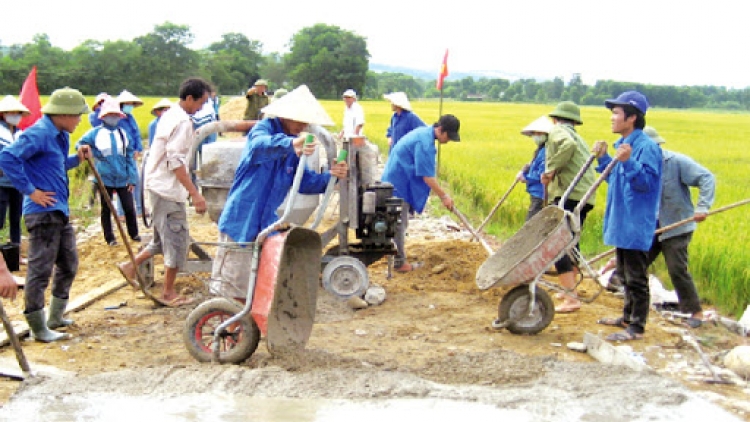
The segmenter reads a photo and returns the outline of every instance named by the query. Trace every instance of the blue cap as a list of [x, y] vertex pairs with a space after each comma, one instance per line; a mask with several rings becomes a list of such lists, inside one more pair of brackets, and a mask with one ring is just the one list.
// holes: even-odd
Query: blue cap
[[644, 95], [639, 92], [635, 91], [626, 91], [621, 94], [615, 99], [610, 99], [605, 101], [605, 106], [610, 109], [616, 106], [621, 105], [630, 105], [634, 107], [638, 110], [645, 115], [649, 105], [648, 101]]

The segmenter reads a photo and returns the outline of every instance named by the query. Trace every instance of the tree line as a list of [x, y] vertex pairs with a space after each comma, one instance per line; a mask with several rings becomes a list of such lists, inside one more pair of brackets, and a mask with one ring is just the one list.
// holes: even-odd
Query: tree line
[[[375, 72], [368, 69], [370, 56], [365, 38], [336, 26], [319, 24], [301, 29], [289, 41], [289, 52], [263, 54], [263, 44], [240, 33], [227, 33], [206, 48], [196, 50], [189, 48], [195, 38], [189, 26], [166, 22], [155, 26], [153, 31], [130, 41], [122, 40], [108, 41], [88, 40], [69, 51], [53, 46], [47, 34], [37, 34], [30, 43], [5, 46], [0, 39], [0, 93], [17, 93], [33, 65], [37, 66], [39, 92], [46, 95], [63, 86], [73, 86], [89, 96], [101, 92], [118, 93], [124, 89], [145, 96], [175, 96], [181, 81], [187, 77], [200, 76], [212, 82], [221, 95], [240, 95], [256, 80], [261, 77], [269, 81], [271, 91], [280, 88], [290, 89], [305, 83], [319, 99], [336, 99], [347, 88], [355, 89], [364, 98], [380, 98], [387, 92], [403, 91], [411, 98], [438, 98], [442, 94], [435, 87], [435, 81], [395, 72]], [[570, 100], [582, 105], [598, 105], [624, 91], [634, 89], [646, 94], [653, 106], [671, 108], [706, 108], [745, 111], [750, 110], [750, 88], [734, 89], [718, 86], [670, 86], [601, 80], [592, 85], [585, 85], [578, 74], [567, 81], [559, 77], [552, 80], [485, 78], [464, 77], [458, 80], [445, 79], [443, 98], [465, 101], [487, 101], [537, 103], [548, 103]]]

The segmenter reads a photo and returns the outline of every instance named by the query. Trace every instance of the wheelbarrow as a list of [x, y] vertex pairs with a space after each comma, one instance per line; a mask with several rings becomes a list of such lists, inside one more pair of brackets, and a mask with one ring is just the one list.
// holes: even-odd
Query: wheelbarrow
[[316, 231], [301, 227], [296, 227], [277, 233], [273, 233], [286, 226], [305, 166], [306, 156], [302, 154], [291, 190], [292, 194], [282, 217], [261, 232], [252, 243], [218, 242], [209, 244], [247, 256], [248, 280], [244, 303], [232, 297], [215, 297], [201, 304], [193, 310], [187, 318], [183, 333], [183, 341], [190, 354], [199, 362], [230, 363], [239, 363], [249, 358], [255, 351], [262, 336], [266, 337], [267, 347], [271, 354], [291, 353], [304, 349], [312, 330], [316, 308], [322, 250], [321, 237]]
[[[526, 222], [522, 228], [506, 242], [479, 267], [476, 277], [477, 286], [483, 291], [494, 287], [512, 287], [501, 300], [498, 306], [498, 318], [492, 322], [493, 328], [500, 329], [505, 328], [515, 334], [537, 334], [546, 328], [555, 316], [554, 303], [545, 289], [539, 288], [538, 283], [554, 289], [561, 289], [555, 284], [543, 282], [542, 277], [547, 269], [565, 254], [573, 255], [573, 260], [583, 265], [590, 276], [594, 278], [599, 277], [581, 257], [575, 246], [580, 238], [580, 212], [590, 197], [611, 171], [617, 161], [613, 160], [586, 193], [572, 213], [562, 208], [567, 198], [595, 158], [592, 154], [565, 191], [558, 205], [547, 206]], [[587, 300], [592, 302], [601, 291], [594, 298]]]

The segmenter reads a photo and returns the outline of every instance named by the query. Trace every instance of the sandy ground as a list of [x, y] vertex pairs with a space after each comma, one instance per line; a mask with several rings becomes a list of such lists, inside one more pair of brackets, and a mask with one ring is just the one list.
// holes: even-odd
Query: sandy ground
[[[742, 419], [748, 419], [750, 404], [745, 386], [706, 384], [707, 372], [698, 354], [673, 331], [676, 327], [653, 311], [645, 339], [631, 344], [634, 354], [644, 359], [653, 370], [639, 373], [623, 367], [601, 365], [588, 355], [566, 349], [567, 342], [581, 342], [584, 332], [604, 335], [614, 330], [595, 323], [600, 316], [617, 315], [622, 301], [607, 292], [575, 314], [557, 314], [549, 327], [538, 335], [520, 336], [491, 328], [503, 290], [479, 291], [475, 283], [476, 269], [488, 256], [483, 248], [441, 220], [426, 218], [412, 220], [408, 248], [410, 257], [427, 265], [409, 274], [395, 274], [388, 280], [386, 259], [369, 266], [371, 282], [384, 286], [388, 297], [382, 305], [355, 311], [323, 292], [319, 295], [317, 320], [305, 353], [294, 358], [271, 356], [263, 342], [253, 356], [243, 364], [222, 366], [197, 363], [188, 353], [182, 341], [183, 325], [191, 309], [209, 296], [204, 283], [206, 274], [178, 278], [178, 289], [192, 291], [198, 302], [185, 308], [158, 308], [127, 286], [70, 315], [76, 323], [66, 330], [75, 337], [68, 341], [46, 344], [25, 340], [22, 347], [32, 365], [47, 365], [73, 373], [73, 377], [39, 377], [23, 382], [0, 379], [0, 399], [11, 408], [15, 401], [88, 391], [122, 392], [130, 394], [216, 391], [289, 397], [357, 398], [438, 397], [491, 403], [501, 407], [536, 409], [538, 416], [561, 417], [568, 406], [585, 409], [588, 415], [621, 415], [624, 421], [642, 417], [661, 408], [677, 409], [696, 400], [710, 401]], [[81, 265], [72, 293], [73, 298], [120, 277], [113, 265], [127, 258], [125, 246], [108, 247], [96, 229], [79, 242]], [[709, 324], [694, 331], [714, 364], [719, 364], [722, 354], [743, 340], [721, 326]], [[191, 234], [197, 241], [215, 241], [217, 227], [206, 217], [191, 218]], [[12, 320], [21, 320], [23, 299], [4, 303]], [[13, 349], [7, 345], [0, 353], [0, 358], [13, 359]], [[627, 406], [621, 402], [623, 389], [629, 390]], [[117, 309], [104, 308], [126, 303]]]

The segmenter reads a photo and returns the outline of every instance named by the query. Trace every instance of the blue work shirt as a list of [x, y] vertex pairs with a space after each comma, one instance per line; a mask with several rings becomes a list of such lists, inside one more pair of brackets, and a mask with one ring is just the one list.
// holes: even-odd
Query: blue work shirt
[[393, 113], [390, 124], [387, 130], [386, 137], [391, 138], [392, 142], [389, 148], [389, 155], [393, 148], [402, 137], [414, 129], [426, 126], [426, 124], [414, 113], [408, 110], [402, 110], [401, 113]]
[[[689, 157], [682, 154], [662, 149], [663, 159], [662, 188], [659, 212], [659, 226], [664, 227], [683, 220], [693, 217], [696, 212], [707, 213], [714, 201], [715, 189], [715, 178], [712, 173]], [[695, 220], [667, 231], [659, 236], [660, 241], [676, 236], [694, 231], [697, 226]], [[690, 187], [697, 187], [699, 191], [697, 206], [694, 207], [691, 197]]]
[[88, 114], [88, 118], [92, 128], [101, 125], [102, 123], [101, 119], [98, 117], [100, 109], [99, 107], [98, 107]]
[[[16, 142], [0, 151], [0, 167], [10, 179], [14, 186], [24, 195], [23, 215], [45, 212], [62, 211], [67, 217], [69, 214], [69, 182], [67, 171], [72, 168], [77, 167], [80, 163], [77, 155], [67, 155], [70, 148], [69, 133], [56, 128], [49, 116], [45, 115], [33, 125], [25, 130]], [[56, 202], [50, 206], [44, 207], [33, 202], [29, 196], [37, 189], [47, 192], [55, 192]]]
[[134, 151], [133, 144], [121, 128], [112, 128], [106, 125], [101, 125], [86, 132], [76, 145], [76, 150], [82, 145], [87, 145], [91, 147], [92, 154], [96, 161], [96, 168], [105, 186], [115, 188], [127, 187], [127, 185], [137, 185], [138, 175], [133, 156]]
[[[607, 178], [608, 186], [605, 212], [603, 225], [604, 243], [622, 249], [649, 251], [651, 247], [657, 225], [657, 217], [661, 186], [662, 164], [662, 153], [658, 145], [640, 129], [636, 129], [626, 138], [621, 138], [613, 144], [616, 150], [623, 142], [632, 146], [631, 157], [626, 161], [616, 164]], [[602, 172], [614, 158], [606, 154], [597, 160], [599, 164], [596, 170]]]
[[156, 130], [157, 125], [160, 118], [161, 117], [157, 117], [149, 123], [148, 130], [148, 141], [149, 147], [152, 145], [154, 138]]
[[388, 158], [381, 180], [390, 183], [394, 186], [394, 196], [401, 198], [417, 213], [422, 213], [428, 198], [431, 189], [423, 179], [423, 177], [436, 177], [436, 158], [437, 150], [435, 144], [435, 137], [434, 126], [425, 126], [412, 130], [396, 144]]
[[543, 146], [538, 152], [530, 164], [529, 168], [523, 173], [526, 180], [526, 190], [530, 196], [541, 199], [544, 199], [544, 186], [541, 182], [541, 176], [545, 170], [545, 148]]
[[127, 117], [120, 120], [117, 126], [126, 131], [127, 136], [133, 142], [134, 151], [139, 152], [143, 151], [142, 143], [142, 139], [138, 125], [133, 115], [125, 113]]
[[[257, 123], [249, 133], [246, 145], [242, 153], [226, 203], [218, 222], [219, 231], [228, 235], [236, 242], [252, 242], [261, 231], [278, 220], [276, 211], [283, 202], [293, 183], [294, 176], [300, 160], [296, 154], [292, 143], [295, 137], [285, 134], [280, 120], [276, 118], [265, 118]], [[304, 194], [323, 193], [331, 176], [329, 172], [319, 174], [306, 167], [298, 192]]]

